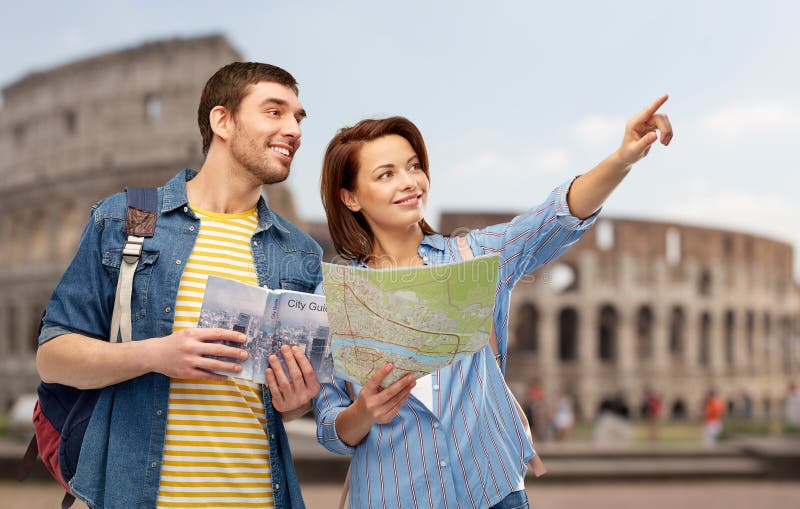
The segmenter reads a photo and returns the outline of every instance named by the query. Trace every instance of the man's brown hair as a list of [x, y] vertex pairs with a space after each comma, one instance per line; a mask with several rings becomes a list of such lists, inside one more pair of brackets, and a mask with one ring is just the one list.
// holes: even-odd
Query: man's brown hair
[[[372, 253], [374, 240], [372, 232], [366, 220], [360, 212], [354, 212], [347, 208], [340, 198], [340, 189], [355, 190], [359, 154], [362, 146], [367, 142], [389, 135], [399, 135], [407, 140], [417, 155], [423, 172], [429, 178], [429, 164], [427, 151], [422, 135], [416, 126], [406, 118], [397, 116], [383, 119], [365, 119], [351, 127], [346, 127], [340, 130], [329, 143], [323, 161], [321, 181], [321, 198], [326, 212], [329, 231], [336, 250], [345, 259], [366, 261]], [[422, 219], [419, 224], [424, 234], [431, 234], [436, 232]]]
[[217, 106], [223, 106], [234, 116], [240, 104], [247, 93], [249, 86], [264, 82], [274, 82], [285, 86], [293, 90], [295, 94], [299, 94], [297, 82], [290, 73], [279, 67], [265, 63], [251, 62], [233, 62], [219, 69], [206, 83], [200, 99], [198, 110], [198, 123], [203, 142], [203, 153], [207, 154], [214, 134], [211, 128], [209, 119], [210, 111]]

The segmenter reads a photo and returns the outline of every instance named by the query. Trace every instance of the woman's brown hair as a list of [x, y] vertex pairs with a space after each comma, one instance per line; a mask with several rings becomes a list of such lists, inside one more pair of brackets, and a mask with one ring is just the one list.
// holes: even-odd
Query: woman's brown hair
[[[374, 237], [370, 228], [362, 214], [348, 209], [342, 201], [340, 195], [341, 188], [354, 192], [358, 167], [358, 157], [361, 147], [368, 142], [389, 135], [399, 135], [407, 140], [418, 157], [422, 170], [430, 180], [427, 150], [420, 131], [412, 122], [403, 117], [396, 116], [383, 119], [365, 119], [351, 127], [346, 127], [340, 130], [329, 143], [324, 158], [321, 179], [321, 198], [326, 212], [329, 231], [336, 250], [343, 258], [350, 260], [365, 260], [372, 253]], [[437, 233], [422, 219], [419, 224], [424, 234]]]

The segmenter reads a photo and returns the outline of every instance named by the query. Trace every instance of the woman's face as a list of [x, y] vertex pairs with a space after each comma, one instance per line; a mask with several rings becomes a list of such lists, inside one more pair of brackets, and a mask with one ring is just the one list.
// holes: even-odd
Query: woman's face
[[340, 190], [340, 196], [345, 205], [353, 212], [361, 212], [374, 232], [402, 229], [414, 226], [424, 217], [429, 187], [429, 181], [420, 164], [419, 158], [408, 141], [399, 135], [388, 135], [363, 144], [359, 153], [357, 172], [354, 191]]

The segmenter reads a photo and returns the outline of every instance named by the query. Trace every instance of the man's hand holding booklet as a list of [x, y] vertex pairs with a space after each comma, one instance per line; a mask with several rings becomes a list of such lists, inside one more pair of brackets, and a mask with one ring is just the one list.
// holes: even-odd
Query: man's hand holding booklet
[[300, 346], [312, 365], [319, 381], [330, 381], [333, 367], [329, 342], [328, 322], [324, 296], [286, 290], [271, 290], [216, 276], [209, 276], [198, 325], [200, 327], [215, 327], [242, 332], [247, 338], [245, 345], [228, 343], [248, 350], [248, 358], [241, 362], [242, 371], [234, 376], [252, 380], [259, 383], [265, 383], [264, 372], [269, 366], [268, 357], [274, 353], [283, 364], [283, 357], [280, 353], [280, 345]]

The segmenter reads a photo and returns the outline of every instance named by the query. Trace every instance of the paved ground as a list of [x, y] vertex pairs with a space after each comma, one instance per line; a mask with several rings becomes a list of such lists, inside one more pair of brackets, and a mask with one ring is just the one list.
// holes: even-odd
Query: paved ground
[[[617, 509], [629, 507], [640, 507], [650, 509], [795, 509], [800, 506], [800, 483], [758, 482], [661, 483], [655, 482], [605, 485], [580, 483], [536, 485], [535, 481], [529, 481], [528, 493], [536, 509]], [[0, 508], [41, 509], [52, 509], [57, 508], [63, 493], [55, 483], [19, 483], [12, 481], [1, 481], [0, 486]], [[305, 485], [303, 489], [307, 506], [311, 509], [337, 507], [340, 486], [332, 485]], [[85, 505], [76, 503], [75, 508], [85, 509]]]

